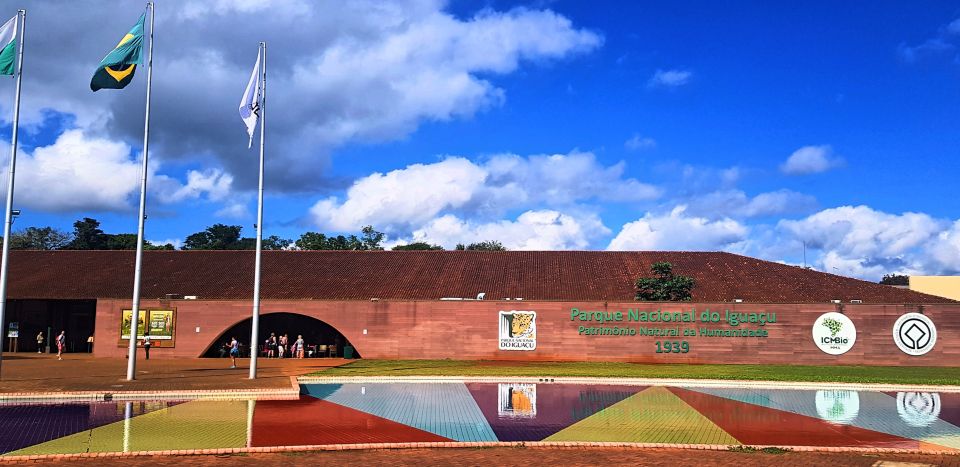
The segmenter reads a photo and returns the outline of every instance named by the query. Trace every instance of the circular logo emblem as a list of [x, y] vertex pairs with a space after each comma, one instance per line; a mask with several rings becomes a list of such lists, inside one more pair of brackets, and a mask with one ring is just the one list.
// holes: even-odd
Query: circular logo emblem
[[926, 427], [936, 422], [940, 414], [941, 408], [940, 397], [938, 393], [910, 392], [897, 392], [897, 408], [898, 414], [903, 421], [912, 426], [917, 427]]
[[820, 350], [831, 355], [840, 355], [845, 353], [852, 348], [856, 340], [856, 329], [853, 322], [846, 316], [840, 313], [834, 312], [828, 312], [818, 317], [813, 326], [812, 332], [814, 341]]
[[893, 327], [893, 338], [898, 348], [906, 354], [916, 356], [923, 355], [932, 350], [936, 342], [937, 336], [936, 328], [933, 322], [925, 315], [918, 313], [907, 313], [898, 318]]

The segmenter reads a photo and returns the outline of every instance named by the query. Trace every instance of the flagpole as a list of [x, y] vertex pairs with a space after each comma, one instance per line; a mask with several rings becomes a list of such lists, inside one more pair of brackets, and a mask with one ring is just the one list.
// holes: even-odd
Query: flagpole
[[138, 335], [142, 262], [144, 239], [144, 225], [146, 217], [145, 208], [146, 199], [148, 164], [148, 154], [152, 69], [152, 61], [154, 25], [154, 2], [147, 2], [147, 8], [150, 12], [150, 42], [148, 50], [147, 61], [146, 98], [143, 148], [142, 157], [140, 203], [138, 221], [138, 234], [135, 265], [134, 287], [132, 302], [127, 374], [127, 380], [132, 381], [136, 379], [137, 333]]
[[[24, 46], [25, 9], [19, 9], [18, 14], [18, 30], [19, 36], [17, 60], [17, 76], [15, 88], [14, 113], [11, 142], [11, 156], [9, 166], [9, 174], [7, 195], [5, 207], [5, 221], [3, 231], [2, 259], [0, 258], [0, 294], [0, 327], [5, 323], [4, 318], [6, 307], [10, 241], [11, 230], [13, 219], [13, 201], [16, 159], [18, 142], [18, 131]], [[2, 365], [2, 342], [0, 342], [0, 365]]]
[[254, 289], [251, 339], [250, 346], [251, 356], [249, 374], [249, 379], [256, 379], [257, 372], [259, 316], [260, 310], [260, 293], [261, 271], [263, 210], [264, 174], [265, 100], [266, 66], [266, 42], [260, 42], [260, 51], [262, 55], [261, 69], [259, 114], [260, 122], [260, 148], [259, 169], [258, 202], [255, 265]]

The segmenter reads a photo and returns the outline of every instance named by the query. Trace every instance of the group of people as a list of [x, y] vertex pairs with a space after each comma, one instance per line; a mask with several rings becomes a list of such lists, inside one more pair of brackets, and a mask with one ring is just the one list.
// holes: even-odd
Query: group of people
[[[289, 349], [291, 358], [304, 358], [305, 349], [306, 345], [302, 335], [298, 335], [296, 340], [290, 345], [288, 335], [284, 334], [278, 337], [275, 333], [271, 333], [270, 337], [265, 340], [265, 346], [268, 358], [284, 358], [285, 352]], [[231, 364], [230, 368], [236, 368], [236, 360], [240, 355], [240, 344], [236, 337], [232, 337], [230, 341], [223, 346], [228, 350], [231, 360]]]
[[265, 341], [266, 356], [269, 358], [283, 358], [288, 350], [291, 358], [304, 358], [305, 347], [305, 343], [302, 335], [298, 335], [297, 340], [291, 345], [287, 334], [278, 336], [273, 332]]
[[[65, 346], [65, 331], [62, 330], [55, 340], [57, 348], [57, 356], [58, 360], [62, 360], [62, 356]], [[43, 345], [45, 338], [42, 331], [40, 331], [36, 338], [38, 350], [38, 353], [42, 353]]]

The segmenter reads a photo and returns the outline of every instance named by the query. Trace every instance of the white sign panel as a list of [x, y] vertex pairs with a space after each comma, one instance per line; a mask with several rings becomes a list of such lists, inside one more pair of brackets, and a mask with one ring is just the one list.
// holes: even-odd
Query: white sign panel
[[856, 341], [856, 329], [854, 323], [846, 316], [837, 312], [828, 312], [818, 317], [813, 326], [812, 333], [814, 341], [818, 348], [822, 351], [831, 355], [840, 355], [845, 353], [851, 349]]
[[932, 321], [925, 315], [918, 313], [907, 313], [898, 318], [893, 327], [893, 338], [895, 343], [900, 350], [909, 355], [918, 356], [926, 354], [933, 349], [937, 339], [937, 332], [936, 327]]
[[533, 311], [499, 311], [499, 350], [532, 351], [536, 349], [536, 313]]

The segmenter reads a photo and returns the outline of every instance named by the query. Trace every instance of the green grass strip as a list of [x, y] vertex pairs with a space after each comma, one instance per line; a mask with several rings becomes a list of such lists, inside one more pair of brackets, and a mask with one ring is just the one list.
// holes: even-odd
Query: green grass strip
[[960, 367], [907, 367], [753, 365], [644, 364], [605, 362], [530, 362], [496, 361], [420, 360], [372, 360], [362, 359], [341, 366], [314, 373], [308, 376], [340, 377], [363, 376], [472, 376], [579, 377], [646, 378], [743, 380], [805, 382], [875, 383], [920, 385], [960, 385]]

